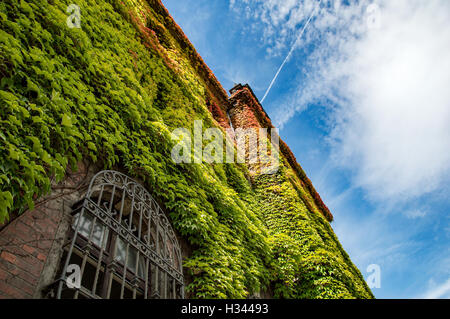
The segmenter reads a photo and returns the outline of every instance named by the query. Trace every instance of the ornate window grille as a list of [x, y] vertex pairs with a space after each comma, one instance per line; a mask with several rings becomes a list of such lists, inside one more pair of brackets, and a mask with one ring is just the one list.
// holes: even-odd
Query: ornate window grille
[[[72, 213], [73, 219], [70, 231], [71, 240], [65, 245], [59, 279], [53, 286], [56, 298], [121, 298], [145, 299], [152, 298], [184, 298], [184, 292], [181, 253], [175, 234], [166, 216], [154, 199], [141, 185], [124, 174], [114, 171], [101, 171], [91, 180], [86, 197], [75, 206]], [[80, 286], [67, 285], [73, 267], [67, 268], [75, 264], [80, 268]]]

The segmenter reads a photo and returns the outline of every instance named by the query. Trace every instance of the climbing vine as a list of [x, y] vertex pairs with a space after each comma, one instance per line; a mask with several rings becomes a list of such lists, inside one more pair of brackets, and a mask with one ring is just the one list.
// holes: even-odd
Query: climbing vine
[[[202, 119], [207, 127], [217, 125], [207, 107], [207, 85], [211, 85], [213, 77], [210, 73], [199, 75], [199, 58], [192, 48], [163, 27], [174, 22], [153, 9], [156, 1], [130, 0], [77, 0], [81, 13], [81, 28], [70, 28], [66, 25], [68, 0], [5, 0], [0, 4], [0, 223], [6, 221], [12, 213], [19, 214], [33, 207], [35, 201], [50, 192], [52, 183], [62, 180], [69, 165], [74, 169], [79, 161], [88, 159], [105, 167], [122, 166], [131, 176], [137, 176], [169, 212], [174, 228], [193, 246], [193, 253], [183, 264], [193, 279], [187, 289], [191, 297], [199, 298], [244, 298], [256, 292], [273, 289], [278, 297], [350, 297], [363, 298], [372, 296], [359, 272], [342, 250], [329, 224], [320, 214], [308, 212], [294, 187], [280, 174], [272, 180], [261, 177], [252, 187], [244, 165], [226, 164], [174, 164], [170, 155], [173, 143], [170, 132], [177, 127], [191, 128], [195, 119]], [[274, 193], [283, 195], [275, 199]]]

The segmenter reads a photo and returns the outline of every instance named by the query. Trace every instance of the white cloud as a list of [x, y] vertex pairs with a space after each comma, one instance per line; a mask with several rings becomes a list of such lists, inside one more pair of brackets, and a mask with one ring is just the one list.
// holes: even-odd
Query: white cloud
[[425, 210], [416, 209], [412, 209], [405, 212], [405, 214], [408, 218], [413, 219], [424, 217], [427, 215], [427, 211]]
[[314, 0], [305, 0], [301, 2], [297, 0], [232, 0], [232, 9], [237, 14], [245, 12], [245, 17], [253, 22], [249, 26], [247, 31], [254, 32], [261, 32], [261, 28], [254, 29], [255, 24], [263, 24], [262, 30], [263, 35], [261, 38], [262, 43], [269, 45], [268, 50], [269, 55], [274, 56], [278, 56], [286, 48], [286, 44], [290, 45], [296, 37], [296, 30], [300, 23], [304, 23], [314, 9], [318, 2]]
[[[328, 1], [323, 2], [321, 11], [312, 22], [299, 45], [308, 55], [307, 61], [301, 64], [297, 93], [279, 101], [278, 113], [273, 120], [281, 127], [296, 113], [313, 104], [324, 103], [329, 107], [331, 144], [334, 158], [339, 165], [351, 169], [354, 173], [354, 184], [364, 188], [372, 200], [392, 201], [407, 200], [440, 189], [450, 172], [450, 88], [450, 2], [445, 0], [422, 1], [418, 0], [376, 1], [379, 6], [379, 17], [366, 10], [372, 1], [351, 1], [349, 5], [334, 6]], [[296, 33], [319, 1], [307, 0], [302, 2], [279, 0], [239, 0], [247, 4], [253, 3], [260, 21], [266, 27], [266, 44], [271, 45], [271, 52], [275, 54], [283, 49], [283, 42], [289, 46], [294, 42]]]
[[433, 280], [431, 283], [432, 287], [421, 297], [424, 299], [450, 299], [450, 277], [447, 281], [439, 285], [436, 285]]

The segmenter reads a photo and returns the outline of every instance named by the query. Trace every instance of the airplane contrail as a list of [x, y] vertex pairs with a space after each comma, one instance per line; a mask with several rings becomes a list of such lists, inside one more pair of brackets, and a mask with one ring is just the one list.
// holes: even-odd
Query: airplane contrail
[[263, 97], [261, 101], [262, 104], [263, 102], [270, 91], [278, 76], [281, 71], [286, 63], [289, 59], [295, 49], [303, 34], [317, 10], [320, 6], [322, 0], [320, 0], [318, 6], [314, 9], [309, 18], [305, 24], [296, 40], [293, 45], [288, 54], [279, 68], [277, 72], [271, 82]]

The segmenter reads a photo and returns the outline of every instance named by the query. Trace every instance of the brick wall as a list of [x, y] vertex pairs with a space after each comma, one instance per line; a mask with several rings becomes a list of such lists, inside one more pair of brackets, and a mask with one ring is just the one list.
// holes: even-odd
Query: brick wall
[[59, 264], [61, 249], [69, 225], [71, 206], [82, 197], [95, 170], [86, 164], [80, 163], [77, 172], [69, 171], [66, 179], [61, 183], [54, 185], [50, 194], [37, 202], [34, 209], [26, 212], [15, 218], [2, 228], [0, 232], [0, 299], [11, 298], [37, 298], [42, 297], [41, 290], [52, 282]]
[[[272, 125], [268, 122], [264, 121], [264, 117], [260, 115], [265, 113], [248, 85], [243, 86], [239, 84], [230, 90], [231, 94], [228, 112], [230, 119], [234, 129], [242, 129], [246, 131], [239, 134], [235, 131], [235, 138], [238, 148], [245, 144], [246, 151], [245, 156], [245, 160], [251, 176], [258, 175], [273, 169], [277, 170], [278, 165], [273, 166], [278, 159], [272, 151], [271, 147], [267, 146], [270, 142]], [[266, 129], [265, 137], [260, 135], [260, 128]], [[254, 138], [247, 138], [246, 133], [253, 134]], [[264, 144], [262, 143], [266, 143], [266, 149], [261, 148]], [[256, 155], [257, 159], [253, 158], [252, 164], [252, 157]]]
[[[93, 176], [102, 169], [89, 163], [79, 163], [76, 172], [68, 170], [65, 180], [60, 183], [53, 185], [51, 193], [37, 202], [34, 209], [25, 212], [0, 228], [0, 299], [18, 299], [41, 298], [45, 297], [43, 290], [55, 280], [56, 273], [60, 266], [63, 244], [68, 240], [67, 236], [71, 221], [72, 206], [84, 197]], [[187, 258], [192, 253], [192, 249], [185, 239], [176, 234], [180, 245], [183, 259]], [[185, 281], [186, 285], [192, 280], [185, 271]], [[123, 169], [115, 167], [114, 170], [123, 171]]]

